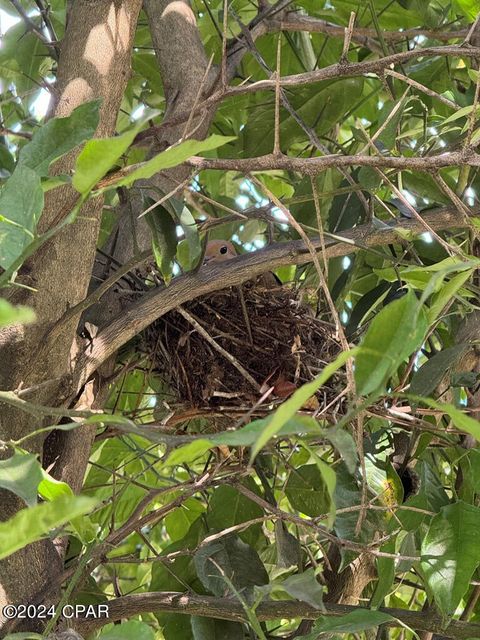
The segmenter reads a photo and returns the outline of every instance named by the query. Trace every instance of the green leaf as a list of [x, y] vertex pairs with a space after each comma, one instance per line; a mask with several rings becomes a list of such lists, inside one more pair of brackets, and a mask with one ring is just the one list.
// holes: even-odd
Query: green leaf
[[459, 344], [441, 351], [437, 353], [426, 362], [417, 370], [412, 378], [409, 391], [412, 395], [429, 396], [438, 385], [447, 372], [463, 355], [468, 348], [467, 344]]
[[153, 52], [135, 52], [135, 54], [132, 58], [132, 66], [134, 71], [148, 80], [151, 89], [157, 94], [162, 95], [163, 91], [163, 86], [158, 64], [155, 56]]
[[194, 498], [188, 498], [181, 506], [175, 509], [165, 517], [165, 527], [170, 539], [174, 541], [182, 539], [188, 532], [193, 522], [194, 522], [205, 512], [205, 508], [201, 502]]
[[13, 306], [8, 301], [3, 298], [0, 298], [0, 328], [6, 326], [19, 323], [20, 324], [28, 324], [36, 321], [36, 317], [35, 312], [31, 308], [23, 306]]
[[335, 448], [338, 452], [343, 460], [349, 472], [353, 474], [354, 473], [358, 463], [357, 448], [354, 440], [351, 434], [344, 428], [332, 427], [324, 431], [325, 436]]
[[[220, 531], [240, 523], [263, 517], [263, 510], [254, 502], [239, 492], [236, 488], [225, 485], [221, 485], [213, 491], [210, 501], [207, 519], [210, 528]], [[240, 538], [245, 542], [253, 545], [257, 540], [261, 532], [261, 524], [255, 524], [239, 534]], [[252, 491], [256, 492], [256, 487], [255, 483], [252, 479], [246, 480], [245, 485]]]
[[[156, 614], [162, 629], [164, 640], [177, 640], [180, 638], [183, 640], [195, 640], [193, 635], [190, 617], [182, 614]], [[179, 588], [183, 588], [181, 584]]]
[[355, 350], [342, 353], [331, 363], [326, 366], [318, 377], [312, 381], [303, 385], [287, 400], [280, 405], [280, 406], [267, 421], [264, 428], [256, 440], [251, 452], [250, 465], [258, 453], [270, 439], [274, 437], [286, 423], [305, 403], [337, 370], [345, 364], [348, 359], [354, 355]]
[[87, 142], [78, 157], [76, 162], [75, 173], [72, 180], [72, 185], [80, 194], [84, 195], [88, 194], [102, 177], [115, 165], [122, 155], [128, 148], [143, 125], [141, 122], [137, 126], [123, 134], [112, 138], [94, 139]]
[[361, 185], [367, 189], [372, 190], [377, 189], [380, 185], [382, 181], [381, 175], [376, 172], [372, 167], [364, 166], [359, 169], [358, 175], [358, 181]]
[[196, 222], [188, 207], [182, 205], [178, 212], [175, 206], [178, 221], [185, 235], [186, 244], [188, 248], [188, 255], [187, 262], [189, 270], [197, 264], [202, 252], [202, 245], [200, 239]]
[[437, 318], [445, 307], [460, 289], [463, 285], [471, 276], [474, 270], [473, 268], [472, 268], [458, 274], [442, 285], [438, 292], [433, 295], [427, 313], [429, 323], [433, 323]]
[[[425, 508], [436, 513], [440, 511], [442, 507], [448, 505], [450, 501], [441, 481], [438, 476], [436, 470], [432, 468], [429, 464], [423, 461], [419, 461], [415, 467], [415, 471], [418, 472], [420, 479], [420, 498], [425, 500], [427, 504], [420, 504], [421, 508]], [[402, 515], [402, 520], [405, 528], [410, 528], [406, 526], [410, 523]]]
[[[457, 120], [463, 117], [467, 117], [474, 109], [473, 105], [469, 105], [459, 109], [453, 114], [442, 121], [442, 126], [449, 123]], [[477, 106], [477, 117], [480, 113], [480, 107]], [[457, 0], [462, 1], [464, 0]]]
[[244, 640], [245, 637], [242, 624], [235, 622], [197, 616], [192, 616], [191, 623], [194, 640]]
[[[242, 446], [246, 447], [251, 446], [256, 442], [268, 424], [269, 418], [253, 421], [244, 427], [236, 431], [227, 431], [222, 433], [210, 435], [210, 441], [217, 445], [238, 446]], [[313, 417], [302, 415], [296, 415], [285, 423], [275, 435], [279, 437], [290, 435], [321, 435], [324, 431]]]
[[[375, 590], [371, 599], [370, 606], [374, 607], [378, 607], [382, 605], [385, 597], [392, 589], [395, 576], [395, 563], [393, 558], [381, 557], [377, 557], [376, 562], [378, 579], [375, 586]], [[395, 553], [395, 539], [391, 539], [381, 547], [381, 552]]]
[[322, 474], [316, 464], [309, 464], [292, 470], [285, 487], [285, 493], [293, 509], [312, 517], [314, 517], [328, 513], [331, 507], [332, 502], [330, 492]]
[[136, 640], [155, 640], [155, 633], [153, 629], [145, 623], [138, 620], [128, 620], [119, 625], [114, 625], [112, 628], [103, 630], [98, 637], [98, 640], [132, 640], [133, 638]]
[[279, 519], [274, 523], [276, 550], [277, 566], [281, 568], [300, 567], [302, 560], [302, 552], [299, 540], [289, 532], [285, 524]]
[[[359, 485], [358, 478], [347, 471], [345, 464], [341, 462], [335, 466], [336, 478], [336, 486], [334, 499], [337, 511], [335, 522], [335, 533], [341, 538], [358, 542], [368, 543], [373, 541], [375, 532], [382, 529], [382, 522], [383, 514], [381, 515], [377, 512], [367, 512], [366, 517], [366, 521], [361, 531], [359, 537], [356, 533], [356, 527], [358, 519], [358, 512], [349, 512], [348, 510], [338, 513], [340, 511], [357, 504], [361, 504], [362, 496], [361, 489]], [[353, 553], [349, 561], [355, 559]]]
[[[121, 177], [116, 181], [109, 184], [108, 188], [116, 188], [120, 186], [129, 186], [139, 179], [147, 179], [159, 172], [159, 171], [174, 167], [184, 162], [189, 158], [199, 153], [218, 148], [236, 139], [233, 137], [226, 137], [215, 134], [204, 140], [200, 141], [190, 139], [173, 146], [158, 154], [150, 160], [146, 161], [138, 168], [128, 175]], [[112, 140], [118, 140], [117, 137]]]
[[41, 177], [46, 177], [51, 163], [66, 153], [92, 137], [98, 127], [100, 100], [85, 103], [76, 108], [68, 117], [59, 117], [51, 119], [37, 130], [31, 141], [22, 148], [19, 155], [18, 165], [27, 167], [33, 170]]
[[[165, 207], [158, 205], [146, 214], [145, 218], [150, 228], [152, 235], [152, 245], [156, 263], [166, 284], [170, 283], [173, 273], [173, 265], [177, 250], [177, 241], [176, 224], [169, 212]], [[149, 198], [145, 196], [144, 200], [146, 208], [150, 207], [154, 202]]]
[[0, 143], [0, 178], [6, 178], [9, 174], [13, 173], [15, 166], [15, 160], [13, 156], [5, 145]]
[[42, 180], [42, 189], [44, 193], [48, 192], [63, 185], [71, 183], [71, 177], [67, 175], [57, 175]]
[[480, 442], [480, 423], [479, 421], [464, 413], [461, 410], [450, 404], [444, 404], [431, 399], [417, 396], [410, 396], [410, 393], [407, 397], [420, 403], [426, 404], [428, 406], [441, 411], [450, 417], [455, 426], [461, 430], [475, 437]]
[[96, 499], [79, 496], [70, 497], [68, 496], [51, 502], [41, 504], [28, 508], [20, 510], [8, 521], [0, 523], [0, 559], [7, 557], [27, 545], [38, 540], [47, 535], [53, 529], [69, 521], [90, 511], [98, 503]]
[[33, 240], [38, 220], [42, 211], [44, 202], [43, 193], [40, 182], [40, 177], [32, 170], [27, 167], [17, 166], [13, 174], [7, 181], [0, 192], [0, 266], [7, 270]]
[[73, 496], [74, 494], [71, 488], [67, 483], [57, 480], [50, 475], [46, 470], [42, 468], [42, 478], [38, 486], [38, 492], [43, 499], [49, 501], [53, 501], [63, 496]]
[[[42, 479], [38, 487], [38, 492], [43, 499], [50, 502], [66, 497], [72, 497], [75, 495], [72, 489], [67, 483], [57, 480], [50, 475], [46, 470], [42, 469]], [[96, 538], [97, 526], [93, 524], [89, 516], [83, 515], [71, 519], [71, 527], [78, 538], [85, 544], [92, 542]]]
[[[280, 136], [282, 148], [285, 152], [295, 143], [305, 140], [305, 132], [298, 123], [297, 118], [315, 131], [317, 135], [321, 136], [340, 123], [342, 117], [352, 106], [352, 94], [357, 95], [361, 94], [363, 85], [363, 78], [350, 78], [345, 81], [327, 81], [319, 83], [315, 83], [305, 87], [294, 87], [289, 92], [289, 101], [295, 112], [295, 116], [289, 113], [281, 107]], [[251, 104], [252, 112], [242, 132], [242, 150], [246, 157], [263, 155], [271, 152], [273, 147], [274, 129], [274, 107], [273, 100], [266, 102], [263, 96], [258, 98], [260, 104]]]
[[[404, 98], [399, 105], [398, 101], [387, 102], [380, 111], [378, 122], [379, 128], [390, 118], [388, 123], [377, 139], [388, 149], [392, 149], [395, 144], [397, 136], [397, 130], [403, 115], [403, 112], [408, 101], [408, 98]], [[395, 113], [391, 116], [394, 109]]]
[[202, 546], [196, 553], [194, 559], [196, 569], [199, 577], [205, 587], [215, 595], [222, 596], [231, 591], [229, 587], [229, 581], [235, 590], [240, 591], [246, 590], [251, 591], [255, 585], [264, 585], [268, 583], [269, 579], [264, 567], [256, 551], [251, 547], [243, 542], [238, 536], [228, 535]]
[[378, 626], [387, 623], [397, 620], [389, 615], [382, 612], [369, 609], [358, 609], [345, 615], [336, 617], [323, 617], [315, 623], [312, 633], [303, 637], [303, 640], [317, 640], [319, 633], [358, 633]]
[[421, 552], [422, 557], [421, 566], [428, 585], [441, 612], [447, 615], [452, 615], [467, 590], [471, 579], [480, 562], [480, 540], [478, 533], [480, 526], [480, 509], [462, 502], [458, 502], [442, 508], [439, 514], [434, 517], [426, 534], [422, 541]]
[[38, 91], [38, 79], [40, 65], [46, 54], [46, 47], [33, 32], [26, 29], [22, 20], [11, 28], [2, 36], [2, 46], [0, 50], [0, 75], [4, 78], [11, 78], [15, 83], [16, 94], [21, 95], [28, 91]]
[[42, 477], [41, 467], [35, 455], [27, 453], [21, 453], [16, 450], [13, 456], [5, 460], [0, 461], [0, 487], [8, 490], [14, 493], [25, 501], [28, 506], [36, 505], [37, 499], [37, 489]]
[[323, 610], [323, 587], [318, 581], [313, 569], [308, 569], [305, 572], [293, 575], [282, 582], [282, 588], [290, 595], [298, 600], [306, 603], [316, 609]]
[[335, 519], [335, 506], [334, 497], [336, 486], [336, 474], [332, 467], [320, 458], [315, 451], [313, 447], [304, 442], [303, 444], [304, 448], [308, 451], [315, 462], [320, 473], [328, 493], [329, 509], [329, 518], [326, 525], [329, 527], [333, 526]]
[[479, 0], [453, 0], [453, 7], [458, 11], [464, 15], [467, 19], [473, 21], [477, 16], [480, 9], [480, 5]]
[[180, 464], [192, 463], [198, 458], [202, 456], [215, 445], [210, 441], [205, 439], [198, 439], [176, 449], [170, 454], [165, 462], [165, 466], [174, 466]]
[[372, 321], [368, 329], [355, 362], [355, 376], [358, 394], [363, 396], [378, 390], [397, 369], [399, 365], [421, 345], [427, 329], [427, 320], [425, 312], [413, 292], [409, 291], [406, 295], [383, 308]]

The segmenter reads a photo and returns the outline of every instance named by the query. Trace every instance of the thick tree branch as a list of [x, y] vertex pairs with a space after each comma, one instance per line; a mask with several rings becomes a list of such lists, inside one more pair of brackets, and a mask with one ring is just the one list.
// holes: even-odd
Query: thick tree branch
[[[238, 285], [270, 269], [274, 269], [284, 265], [303, 264], [311, 261], [311, 256], [301, 240], [287, 243], [277, 243], [264, 250], [242, 256], [228, 262], [208, 265], [198, 271], [177, 278], [167, 287], [158, 288], [147, 293], [128, 309], [122, 312], [100, 331], [89, 347], [87, 352], [80, 357], [75, 370], [74, 377], [76, 388], [80, 389], [99, 366], [122, 346], [158, 318], [183, 303], [223, 288]], [[401, 237], [398, 233], [408, 231], [413, 235], [424, 232], [425, 228], [420, 221], [413, 219], [403, 219], [399, 222], [379, 228], [373, 224], [368, 224], [343, 232], [343, 242], [333, 239], [325, 240], [325, 259], [349, 254], [360, 249], [397, 242]], [[460, 218], [456, 209], [452, 207], [425, 213], [422, 217], [433, 230], [438, 231], [450, 228], [467, 226], [468, 222]], [[321, 251], [321, 240], [312, 238], [313, 244], [317, 250]], [[474, 210], [471, 215], [478, 215], [478, 211]]]
[[[201, 616], [241, 622], [246, 622], [246, 615], [239, 600], [218, 597], [204, 596], [195, 594], [172, 592], [132, 594], [108, 601], [109, 618], [77, 620], [76, 629], [85, 635], [89, 634], [110, 622], [140, 614], [153, 612], [164, 613], [179, 613], [191, 616]], [[409, 611], [404, 609], [380, 608], [380, 610], [396, 619], [386, 626], [397, 627], [405, 625], [422, 631], [441, 632], [445, 638], [466, 639], [480, 636], [480, 624], [452, 621], [446, 630], [443, 629], [442, 622], [439, 617], [419, 611]], [[318, 610], [305, 603], [297, 601], [264, 601], [256, 609], [255, 613], [260, 621], [300, 618], [314, 620], [322, 615], [333, 616], [342, 616], [360, 608], [354, 606], [325, 603], [325, 611]]]
[[[460, 151], [443, 153], [438, 155], [419, 157], [391, 156], [377, 155], [346, 155], [334, 154], [307, 158], [288, 156], [282, 153], [273, 153], [263, 156], [248, 158], [206, 158], [193, 156], [185, 163], [197, 170], [215, 169], [223, 171], [238, 171], [246, 174], [251, 171], [286, 170], [313, 176], [329, 168], [340, 168], [354, 166], [366, 166], [378, 168], [392, 168], [398, 170], [430, 171], [452, 166], [480, 166], [480, 155], [471, 148], [467, 148]], [[144, 163], [137, 163], [120, 170], [99, 182], [97, 187], [102, 188], [114, 186], [115, 182], [141, 168]]]

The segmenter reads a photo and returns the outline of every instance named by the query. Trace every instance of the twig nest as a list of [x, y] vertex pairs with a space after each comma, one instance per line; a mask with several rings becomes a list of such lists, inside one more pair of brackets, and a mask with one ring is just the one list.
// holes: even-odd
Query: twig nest
[[[188, 303], [170, 312], [149, 327], [144, 334], [146, 349], [156, 370], [170, 387], [181, 404], [186, 407], [212, 409], [245, 408], [263, 402], [266, 409], [276, 399], [284, 399], [304, 383], [313, 379], [338, 353], [340, 348], [334, 337], [334, 330], [331, 325], [315, 317], [311, 307], [302, 301], [298, 292], [286, 286], [264, 287], [261, 279], [241, 286], [222, 290]], [[310, 407], [314, 410], [326, 406], [339, 395], [344, 383], [337, 377], [320, 390]]]

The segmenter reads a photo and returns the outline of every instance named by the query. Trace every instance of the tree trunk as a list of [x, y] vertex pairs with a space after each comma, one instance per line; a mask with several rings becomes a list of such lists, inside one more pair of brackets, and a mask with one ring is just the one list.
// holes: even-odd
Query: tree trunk
[[[98, 198], [86, 204], [75, 222], [59, 233], [36, 253], [22, 270], [18, 280], [34, 287], [35, 291], [16, 288], [11, 290], [10, 301], [34, 307], [38, 321], [31, 327], [14, 327], [0, 334], [0, 386], [4, 389], [28, 388], [42, 383], [42, 387], [27, 398], [34, 403], [60, 405], [69, 394], [69, 377], [76, 346], [77, 318], [72, 319], [54, 340], [48, 338], [48, 331], [62, 316], [66, 310], [84, 298], [90, 280], [102, 210], [102, 200]], [[73, 109], [87, 101], [101, 99], [100, 123], [96, 135], [102, 137], [114, 134], [117, 115], [130, 71], [131, 51], [141, 0], [77, 0], [71, 7], [66, 31], [61, 50], [52, 116], [68, 116]], [[17, 604], [33, 602], [47, 585], [52, 586], [62, 567], [62, 559], [49, 539], [28, 546], [0, 563], [0, 606], [7, 602]], [[78, 196], [70, 186], [47, 193], [46, 204], [40, 223], [40, 233], [49, 229], [68, 214]], [[42, 426], [28, 415], [14, 408], [3, 406], [0, 439], [7, 441], [21, 437]], [[25, 505], [21, 500], [9, 492], [0, 491], [0, 519], [6, 520]], [[77, 444], [84, 455], [80, 465], [76, 459], [73, 483], [83, 478], [91, 440], [89, 431], [83, 439], [79, 430]], [[55, 164], [54, 173], [65, 174], [72, 170], [77, 152], [73, 152]], [[42, 437], [28, 439], [26, 446], [34, 453], [42, 454]], [[41, 628], [39, 621], [29, 624], [29, 629]]]

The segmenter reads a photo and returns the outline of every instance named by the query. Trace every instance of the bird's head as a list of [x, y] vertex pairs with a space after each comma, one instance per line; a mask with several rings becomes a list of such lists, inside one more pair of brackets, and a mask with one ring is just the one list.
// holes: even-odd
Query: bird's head
[[220, 240], [212, 240], [207, 243], [204, 259], [204, 264], [212, 262], [219, 262], [229, 260], [237, 256], [234, 246], [230, 241]]

